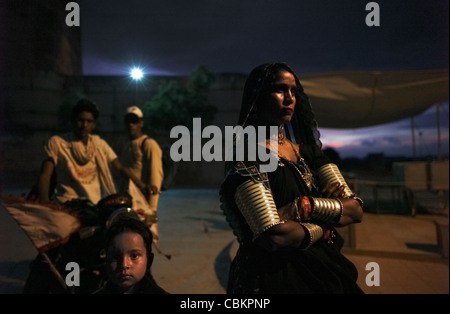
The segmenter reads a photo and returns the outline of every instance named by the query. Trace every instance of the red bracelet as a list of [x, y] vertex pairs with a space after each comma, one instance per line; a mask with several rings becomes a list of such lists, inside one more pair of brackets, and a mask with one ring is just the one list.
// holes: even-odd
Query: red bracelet
[[311, 204], [309, 198], [310, 197], [304, 196], [300, 198], [301, 204], [300, 209], [301, 207], [301, 216], [303, 221], [308, 221], [310, 217], [312, 211]]

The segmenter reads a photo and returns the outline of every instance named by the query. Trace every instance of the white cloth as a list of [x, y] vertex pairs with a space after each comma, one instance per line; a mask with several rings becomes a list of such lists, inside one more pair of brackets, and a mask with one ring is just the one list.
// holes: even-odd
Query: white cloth
[[88, 144], [84, 145], [75, 137], [73, 133], [68, 133], [60, 136], [56, 135], [50, 138], [45, 148], [46, 153], [53, 161], [55, 166], [57, 179], [56, 194], [58, 201], [63, 202], [76, 198], [85, 197], [95, 204], [104, 197], [116, 193], [116, 188], [109, 167], [111, 163], [117, 156], [110, 146], [102, 139], [96, 135], [89, 135]]
[[0, 203], [18, 224], [28, 237], [39, 252], [44, 252], [49, 249], [67, 241], [71, 235], [79, 230], [81, 226], [80, 220], [63, 208], [58, 208], [36, 203], [18, 201], [10, 202], [1, 200]]
[[449, 100], [449, 70], [441, 70], [396, 71], [340, 72], [313, 75], [304, 75], [301, 79], [305, 92], [309, 97], [313, 106], [316, 119], [321, 128], [354, 129], [384, 124], [415, 116], [423, 112], [435, 104]]

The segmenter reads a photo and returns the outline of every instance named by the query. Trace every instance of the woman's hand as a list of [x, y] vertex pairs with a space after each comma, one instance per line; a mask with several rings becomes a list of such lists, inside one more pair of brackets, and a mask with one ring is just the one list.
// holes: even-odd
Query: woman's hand
[[327, 183], [327, 184], [322, 191], [322, 197], [331, 198], [337, 198], [341, 200], [343, 205], [343, 214], [337, 226], [341, 227], [344, 226], [355, 223], [361, 223], [363, 215], [363, 210], [361, 204], [356, 199], [352, 198], [346, 198], [344, 192], [345, 187], [339, 183], [335, 182], [336, 183]]
[[325, 198], [336, 198], [343, 199], [345, 195], [344, 188], [345, 190], [345, 186], [337, 182], [333, 182], [333, 183], [328, 182], [322, 190], [321, 192], [321, 196]]
[[305, 196], [299, 196], [294, 199], [293, 202], [289, 203], [282, 207], [278, 209], [278, 214], [281, 220], [293, 220], [299, 222], [305, 221], [309, 220], [311, 213], [312, 208], [310, 202], [309, 197]]
[[277, 209], [280, 220], [296, 220], [296, 219], [298, 215], [294, 202], [298, 201], [296, 197], [293, 202], [287, 204], [282, 207]]

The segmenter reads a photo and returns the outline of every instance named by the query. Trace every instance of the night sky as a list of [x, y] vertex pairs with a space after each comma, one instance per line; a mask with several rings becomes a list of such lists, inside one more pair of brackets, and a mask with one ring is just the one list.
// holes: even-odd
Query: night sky
[[[146, 74], [163, 75], [188, 75], [197, 65], [204, 65], [217, 73], [248, 73], [255, 66], [268, 61], [286, 61], [299, 75], [325, 73], [337, 71], [416, 70], [448, 69], [449, 51], [448, 0], [414, 1], [376, 1], [380, 9], [380, 26], [366, 26], [366, 16], [371, 13], [365, 6], [371, 1], [348, 0], [182, 0], [148, 1], [128, 0], [80, 0], [83, 65], [84, 75], [113, 74], [126, 74], [134, 64], [143, 67]], [[345, 131], [322, 130], [324, 144], [338, 148], [343, 156], [359, 155], [386, 150], [388, 155], [411, 154], [411, 136], [410, 119], [380, 127]], [[436, 110], [434, 107], [415, 119], [420, 133], [416, 136], [429, 147], [424, 152], [435, 153], [436, 119]], [[445, 136], [446, 153], [448, 154], [448, 101], [440, 105], [443, 116], [441, 136]]]
[[112, 0], [80, 1], [82, 37], [85, 74], [120, 74], [128, 64], [140, 63], [147, 68], [148, 73], [187, 74], [197, 65], [204, 64], [216, 72], [248, 73], [255, 65], [271, 60], [287, 61], [299, 74], [343, 70], [374, 70], [437, 69], [448, 68], [448, 1], [398, 1], [378, 1], [380, 9], [380, 26], [368, 27], [365, 22], [368, 13], [365, 8], [370, 1], [350, 0], [307, 0], [168, 0], [164, 1]]

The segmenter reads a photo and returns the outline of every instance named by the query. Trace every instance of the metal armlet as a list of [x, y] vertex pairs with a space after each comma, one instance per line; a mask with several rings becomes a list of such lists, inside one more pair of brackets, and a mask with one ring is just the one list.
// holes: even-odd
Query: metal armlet
[[323, 228], [318, 225], [310, 223], [300, 223], [300, 224], [303, 228], [305, 232], [305, 237], [301, 244], [299, 248], [302, 249], [307, 249], [316, 242], [322, 238], [323, 234]]
[[234, 197], [237, 206], [246, 220], [253, 234], [253, 241], [266, 230], [276, 225], [285, 222], [280, 219], [270, 188], [269, 190], [263, 183], [250, 180], [248, 180], [238, 186]]
[[335, 226], [339, 221], [343, 214], [343, 206], [342, 202], [338, 199], [326, 198], [320, 198], [310, 197], [310, 201], [312, 209], [309, 219], [313, 221], [317, 221], [323, 224], [330, 226]]

